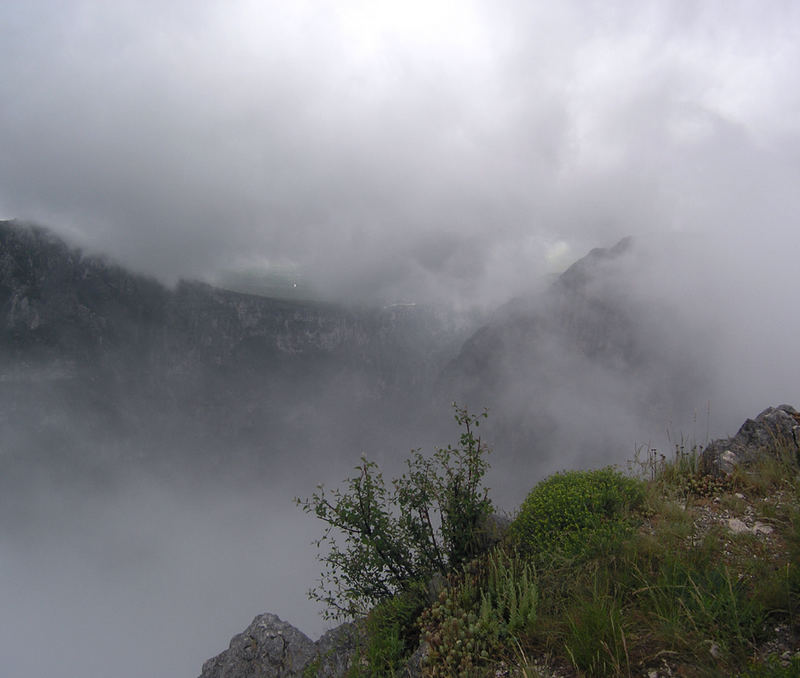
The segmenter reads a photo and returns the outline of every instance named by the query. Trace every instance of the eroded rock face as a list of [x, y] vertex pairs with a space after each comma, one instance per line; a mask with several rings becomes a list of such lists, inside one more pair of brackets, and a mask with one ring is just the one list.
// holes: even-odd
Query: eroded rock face
[[243, 633], [234, 636], [228, 649], [204, 663], [200, 678], [301, 678], [305, 676], [314, 676], [318, 678], [340, 678], [347, 673], [355, 656], [358, 643], [358, 630], [355, 624], [347, 623], [327, 632], [315, 643], [296, 628], [272, 614], [263, 614], [256, 617]]
[[273, 614], [264, 614], [256, 617], [243, 633], [236, 635], [231, 641], [229, 648], [203, 664], [201, 678], [271, 678], [283, 677], [288, 678], [301, 677], [304, 669], [315, 657], [315, 644], [303, 633]]
[[714, 440], [703, 452], [701, 458], [701, 469], [705, 472], [714, 475], [729, 475], [737, 465], [748, 466], [765, 454], [775, 455], [783, 451], [792, 452], [800, 456], [800, 413], [794, 407], [787, 405], [767, 408], [754, 419], [747, 419], [733, 438]]
[[326, 632], [315, 644], [316, 657], [312, 661], [313, 670], [307, 673], [317, 678], [339, 678], [347, 674], [356, 658], [359, 645], [359, 630], [357, 625], [353, 623], [346, 623]]
[[44, 228], [0, 220], [0, 428], [6, 458], [40, 460], [47, 470], [92, 467], [101, 459], [114, 469], [121, 464], [169, 463], [185, 469], [187, 460], [214, 468], [231, 465], [232, 456], [253, 467], [293, 462], [296, 449], [373, 450], [428, 410], [432, 383], [472, 325], [461, 314], [423, 304], [384, 307], [354, 307], [320, 301], [257, 296], [186, 281], [171, 289], [154, 280], [127, 270], [106, 259], [80, 252]]

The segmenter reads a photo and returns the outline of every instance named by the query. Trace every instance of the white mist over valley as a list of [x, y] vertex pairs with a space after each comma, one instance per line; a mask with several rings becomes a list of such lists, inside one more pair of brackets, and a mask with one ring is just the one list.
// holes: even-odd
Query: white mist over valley
[[639, 445], [706, 444], [770, 405], [800, 403], [797, 308], [800, 195], [800, 99], [794, 82], [800, 60], [800, 8], [793, 3], [507, 2], [170, 3], [13, 0], [0, 7], [0, 217], [0, 572], [0, 650], [4, 675], [37, 678], [59, 673], [89, 678], [192, 677], [260, 612], [273, 612], [315, 637], [329, 627], [305, 595], [320, 573], [313, 544], [322, 527], [292, 501], [347, 478], [363, 453], [379, 462], [390, 478], [411, 450], [456, 442], [451, 402], [490, 412], [482, 434], [493, 449], [488, 481], [496, 507], [511, 513], [536, 481], [559, 469], [625, 465]]

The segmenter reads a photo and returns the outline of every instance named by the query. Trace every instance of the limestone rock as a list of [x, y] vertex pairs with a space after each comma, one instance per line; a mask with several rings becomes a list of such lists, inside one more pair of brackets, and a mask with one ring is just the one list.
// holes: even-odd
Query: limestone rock
[[339, 678], [347, 674], [355, 658], [359, 644], [360, 634], [358, 625], [354, 623], [345, 623], [326, 632], [315, 644], [315, 658], [312, 662], [314, 670], [307, 672], [317, 678]]
[[737, 518], [731, 518], [727, 520], [728, 525], [728, 529], [735, 534], [739, 534], [744, 533], [750, 531], [746, 524], [741, 520]]
[[200, 678], [304, 678], [311, 675], [317, 678], [341, 678], [347, 673], [356, 654], [359, 632], [356, 624], [346, 623], [327, 632], [315, 643], [300, 631], [273, 614], [263, 614], [256, 617], [243, 633], [234, 636], [228, 649], [204, 663]]
[[408, 660], [400, 675], [403, 678], [421, 678], [422, 674], [423, 663], [428, 655], [430, 647], [423, 639], [418, 647]]
[[770, 407], [762, 412], [754, 419], [747, 419], [733, 438], [715, 440], [702, 452], [700, 465], [702, 470], [716, 476], [730, 474], [737, 465], [748, 466], [765, 454], [775, 455], [784, 449], [800, 456], [800, 413], [793, 407], [786, 404], [778, 407]]
[[228, 649], [204, 663], [200, 678], [301, 678], [305, 667], [315, 658], [315, 644], [304, 634], [289, 624], [272, 614], [264, 614], [256, 617], [243, 633], [234, 636]]

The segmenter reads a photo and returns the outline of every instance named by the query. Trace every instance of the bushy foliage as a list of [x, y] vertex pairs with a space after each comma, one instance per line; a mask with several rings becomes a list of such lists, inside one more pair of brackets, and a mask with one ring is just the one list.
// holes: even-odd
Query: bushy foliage
[[314, 514], [326, 524], [322, 537], [316, 541], [323, 570], [319, 586], [309, 592], [310, 597], [326, 604], [329, 619], [361, 616], [378, 602], [428, 579], [436, 572], [444, 574], [476, 555], [482, 548], [481, 529], [493, 509], [482, 481], [489, 464], [486, 459], [488, 449], [474, 432], [486, 414], [475, 416], [454, 404], [455, 418], [462, 429], [458, 446], [437, 449], [430, 458], [415, 450], [407, 461], [407, 472], [387, 486], [376, 464], [363, 458], [354, 476], [345, 481], [345, 487], [328, 492], [320, 485], [310, 499], [296, 501], [306, 512]]
[[433, 678], [468, 675], [479, 675], [501, 648], [503, 643], [515, 636], [528, 630], [536, 618], [539, 591], [533, 565], [516, 553], [499, 546], [466, 566], [460, 574], [451, 576], [448, 588], [441, 592], [437, 601], [420, 616], [420, 624], [424, 637], [429, 646], [425, 675]]
[[[555, 474], [537, 485], [525, 500], [506, 540], [472, 558], [480, 549], [480, 520], [470, 520], [471, 513], [450, 511], [473, 476], [457, 460], [459, 453], [481, 445], [470, 436], [475, 423], [471, 417], [458, 450], [441, 450], [429, 460], [414, 452], [408, 463], [408, 472], [387, 491], [371, 465], [357, 487], [366, 505], [384, 507], [378, 532], [407, 540], [401, 544], [427, 543], [427, 557], [419, 549], [404, 556], [428, 563], [428, 572], [442, 572], [442, 577], [410, 579], [407, 583], [385, 582], [386, 589], [397, 588], [366, 617], [367, 640], [356, 673], [371, 676], [397, 676], [422, 635], [429, 649], [421, 670], [430, 678], [461, 676], [478, 678], [510, 671], [510, 675], [538, 675], [539, 669], [572, 667], [581, 675], [611, 678], [665, 671], [673, 675], [789, 676], [797, 673], [798, 659], [781, 652], [767, 659], [762, 651], [778, 626], [796, 635], [800, 593], [800, 472], [795, 458], [768, 460], [720, 483], [699, 475], [694, 454], [677, 450], [674, 462], [652, 455], [642, 481], [625, 476], [612, 468]], [[768, 538], [750, 533], [732, 534], [726, 527], [727, 510], [747, 511], [774, 527]], [[433, 527], [450, 515], [465, 520], [448, 534], [469, 534], [471, 539], [458, 545]], [[439, 513], [409, 515], [410, 507], [439, 506]], [[485, 493], [468, 492], [478, 506]], [[466, 411], [457, 410], [458, 423], [465, 424]], [[425, 534], [435, 534], [436, 542], [424, 542]], [[393, 553], [386, 542], [377, 542], [385, 552]], [[368, 546], [377, 534], [358, 542]]]
[[593, 471], [573, 471], [555, 474], [538, 484], [528, 495], [511, 527], [511, 532], [524, 552], [532, 554], [561, 550], [574, 554], [614, 539], [627, 525], [629, 512], [643, 502], [644, 492], [641, 482], [625, 476], [611, 467]]

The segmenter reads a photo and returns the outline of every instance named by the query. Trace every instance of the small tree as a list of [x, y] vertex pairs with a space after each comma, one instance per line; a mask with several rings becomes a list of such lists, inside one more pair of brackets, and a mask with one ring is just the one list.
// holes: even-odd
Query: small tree
[[438, 448], [430, 458], [415, 449], [407, 461], [407, 471], [387, 487], [377, 465], [363, 457], [355, 475], [345, 481], [345, 489], [334, 489], [329, 494], [321, 484], [309, 499], [296, 500], [306, 513], [312, 513], [326, 523], [322, 537], [316, 541], [323, 570], [319, 585], [309, 591], [309, 598], [326, 603], [328, 619], [360, 616], [382, 599], [406, 590], [438, 573], [446, 574], [448, 570], [476, 555], [481, 547], [481, 530], [493, 507], [482, 481], [488, 466], [486, 459], [489, 450], [473, 432], [487, 413], [476, 416], [454, 403], [455, 418], [462, 430], [458, 447]]

